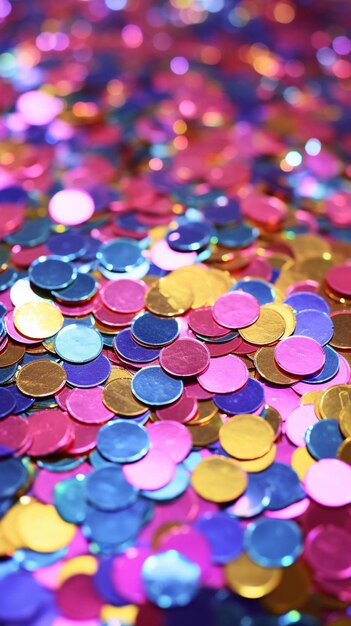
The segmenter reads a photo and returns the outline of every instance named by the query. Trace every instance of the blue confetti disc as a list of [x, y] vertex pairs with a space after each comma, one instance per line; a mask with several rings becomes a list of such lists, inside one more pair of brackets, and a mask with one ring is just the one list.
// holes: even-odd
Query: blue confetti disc
[[100, 333], [94, 329], [80, 324], [70, 324], [60, 330], [55, 337], [54, 344], [56, 353], [64, 360], [73, 363], [85, 363], [96, 359], [102, 351], [103, 343]]
[[182, 464], [177, 465], [174, 476], [170, 482], [165, 486], [159, 489], [151, 491], [143, 491], [141, 492], [143, 496], [152, 500], [156, 501], [165, 502], [176, 498], [185, 492], [190, 483], [190, 477], [189, 473]]
[[49, 290], [63, 289], [69, 285], [76, 279], [77, 275], [76, 271], [72, 264], [63, 260], [59, 257], [55, 256], [47, 257], [42, 256], [35, 260], [31, 265], [28, 271], [30, 281], [38, 288]]
[[207, 222], [189, 222], [181, 225], [176, 229], [169, 231], [166, 237], [168, 244], [173, 250], [182, 252], [193, 251], [198, 251], [208, 246], [214, 233], [212, 228]]
[[82, 302], [91, 298], [97, 293], [97, 284], [94, 278], [89, 274], [78, 272], [76, 279], [67, 287], [65, 289], [57, 290], [52, 290], [52, 295], [60, 302], [69, 304], [78, 302]]
[[127, 273], [128, 278], [137, 280], [142, 278], [148, 273], [150, 266], [150, 262], [145, 258], [142, 263], [134, 267], [129, 269], [124, 272], [116, 272], [108, 270], [103, 266], [99, 264], [99, 270], [104, 277], [108, 279], [113, 281], [118, 280], [125, 278]]
[[133, 320], [131, 328], [132, 336], [139, 342], [148, 346], [160, 347], [167, 345], [173, 341], [179, 336], [180, 328], [178, 320], [174, 318], [162, 318], [147, 312], [146, 312], [139, 315]]
[[[15, 501], [15, 499], [13, 498], [2, 498], [4, 499], [0, 499], [0, 519], [4, 516], [7, 511], [14, 505]], [[1, 451], [0, 449], [0, 453], [1, 455]]]
[[257, 478], [257, 474], [250, 473], [248, 476], [248, 485], [243, 495], [239, 497], [236, 501], [225, 509], [227, 513], [244, 519], [253, 517], [259, 514], [268, 507], [271, 498], [269, 486], [263, 481]]
[[322, 419], [317, 422], [308, 428], [305, 434], [306, 446], [310, 454], [318, 460], [326, 458], [336, 458], [338, 449], [341, 444], [344, 440], [344, 438], [340, 430], [338, 420], [334, 419]]
[[218, 394], [214, 396], [213, 400], [217, 407], [224, 412], [233, 415], [243, 413], [253, 413], [260, 408], [264, 401], [264, 389], [262, 384], [258, 381], [252, 378], [249, 378], [246, 384], [237, 392], [222, 394]]
[[189, 604], [196, 595], [199, 589], [200, 583], [201, 570], [199, 566], [185, 557], [175, 550], [168, 550], [168, 551], [150, 556], [144, 561], [142, 568], [142, 579], [147, 596], [149, 600], [161, 608], [180, 607]]
[[92, 466], [96, 469], [98, 469], [102, 467], [108, 467], [112, 464], [113, 466], [113, 462], [108, 460], [101, 455], [97, 449], [94, 449], [89, 455], [89, 461]]
[[96, 255], [101, 246], [101, 241], [89, 235], [84, 235], [84, 248], [85, 250], [83, 254], [79, 259], [84, 262], [95, 261], [96, 259]]
[[117, 465], [112, 465], [109, 467], [105, 467], [93, 470], [86, 478], [86, 496], [91, 505], [98, 509], [106, 511], [115, 511], [124, 509], [132, 504], [136, 501], [138, 494], [138, 490], [129, 483], [124, 476], [122, 467]]
[[101, 245], [99, 250], [96, 256], [101, 265], [107, 270], [111, 272], [127, 272], [141, 265], [145, 262], [145, 258], [142, 254], [140, 246], [133, 240], [125, 238], [118, 238]]
[[303, 378], [302, 382], [313, 384], [317, 384], [325, 382], [333, 378], [337, 374], [340, 364], [340, 360], [338, 354], [331, 346], [327, 345], [323, 347], [325, 355], [325, 361], [324, 365], [322, 369], [319, 373]]
[[302, 291], [289, 295], [284, 301], [284, 303], [287, 304], [293, 308], [295, 312], [304, 310], [309, 309], [315, 310], [329, 314], [330, 312], [330, 308], [327, 302], [319, 295], [312, 292], [307, 292]]
[[59, 561], [64, 558], [67, 553], [67, 548], [62, 548], [62, 549], [49, 553], [44, 553], [38, 552], [28, 549], [24, 549], [16, 550], [13, 556], [14, 560], [20, 564], [21, 569], [28, 571], [35, 571], [43, 567], [46, 567], [55, 563]]
[[85, 251], [86, 240], [85, 235], [77, 231], [72, 230], [61, 234], [53, 234], [48, 240], [46, 244], [52, 255], [55, 255], [60, 257], [67, 261], [72, 261], [84, 255]]
[[297, 524], [291, 520], [285, 520], [265, 518], [261, 518], [248, 526], [245, 532], [245, 546], [249, 557], [258, 564], [264, 567], [288, 567], [293, 564], [303, 551], [303, 537], [302, 532]]
[[0, 499], [12, 497], [24, 487], [28, 479], [28, 471], [27, 469], [20, 459], [14, 458], [0, 459]]
[[149, 366], [142, 369], [136, 373], [131, 382], [131, 388], [133, 393], [137, 399], [145, 404], [152, 406], [161, 406], [169, 404], [176, 401], [181, 395], [183, 391], [183, 382], [170, 376], [163, 371], [160, 366]]
[[76, 364], [64, 362], [63, 366], [66, 372], [68, 384], [74, 387], [83, 388], [88, 388], [98, 386], [106, 381], [111, 371], [111, 365], [107, 357], [101, 354], [98, 357], [87, 363], [81, 364]]
[[296, 335], [306, 336], [314, 339], [323, 346], [329, 342], [333, 335], [334, 329], [333, 322], [327, 313], [311, 309], [305, 309], [307, 310], [302, 310], [296, 313], [296, 327], [294, 333]]
[[34, 403], [35, 399], [29, 396], [27, 396], [20, 391], [16, 385], [12, 385], [7, 387], [7, 388], [11, 393], [15, 400], [15, 406], [12, 412], [16, 415], [24, 412], [28, 410]]
[[254, 278], [256, 279], [245, 279], [239, 280], [236, 284], [231, 287], [230, 291], [243, 291], [250, 294], [256, 298], [261, 305], [273, 302], [275, 298], [275, 293], [274, 289], [270, 284], [263, 280]]
[[74, 477], [63, 480], [56, 484], [53, 493], [53, 502], [59, 515], [67, 522], [77, 524], [82, 524], [85, 519], [87, 510], [86, 497], [86, 479], [83, 474], [79, 474]]
[[22, 227], [18, 230], [12, 233], [6, 237], [6, 242], [13, 245], [17, 244], [26, 247], [33, 247], [41, 244], [47, 241], [50, 233], [52, 224], [48, 218], [39, 218], [25, 221]]
[[121, 544], [135, 538], [141, 526], [145, 523], [140, 510], [136, 503], [130, 507], [117, 511], [105, 511], [99, 510], [91, 506], [88, 506], [86, 518], [83, 527], [83, 532], [90, 540], [100, 543]]
[[9, 267], [0, 273], [0, 292], [6, 291], [9, 288], [15, 283], [18, 277], [18, 272], [17, 272], [11, 267]]
[[241, 219], [240, 208], [239, 202], [234, 199], [228, 199], [227, 204], [223, 206], [221, 205], [214, 205], [209, 207], [205, 207], [203, 211], [203, 215], [215, 226], [224, 226], [232, 222], [236, 222]]
[[67, 471], [72, 470], [78, 467], [85, 462], [85, 457], [71, 458], [65, 458], [53, 459], [50, 457], [46, 457], [48, 458], [37, 459], [36, 462], [38, 466], [44, 469], [54, 472], [58, 472], [58, 473]]
[[33, 623], [32, 619], [40, 610], [43, 607], [47, 597], [46, 591], [42, 586], [29, 572], [23, 571], [9, 573], [0, 579], [0, 597], [7, 600], [0, 603], [0, 621], [8, 625], [22, 622], [26, 624]]
[[16, 404], [16, 400], [14, 396], [9, 389], [4, 388], [0, 388], [0, 418], [3, 418], [10, 414], [15, 408]]
[[153, 361], [159, 356], [160, 350], [145, 347], [137, 343], [132, 336], [129, 328], [118, 333], [114, 340], [114, 346], [118, 354], [123, 358], [134, 363], [145, 363]]
[[234, 332], [228, 332], [228, 334], [222, 337], [212, 337], [206, 336], [196, 333], [195, 334], [197, 338], [201, 341], [204, 341], [208, 343], [226, 343], [239, 336], [238, 332], [232, 331]]
[[248, 246], [256, 240], [259, 234], [258, 229], [244, 224], [241, 224], [233, 227], [223, 228], [217, 230], [218, 244], [224, 247], [233, 248], [243, 248]]
[[243, 530], [240, 525], [239, 521], [232, 516], [222, 511], [213, 513], [211, 512], [206, 512], [197, 519], [195, 526], [204, 536], [210, 545], [212, 553], [212, 559], [215, 564], [225, 564], [239, 556], [243, 550], [244, 546], [243, 538], [244, 536]]
[[150, 440], [146, 429], [141, 425], [130, 420], [124, 420], [120, 419], [111, 421], [100, 428], [97, 438], [97, 448], [101, 455], [109, 461], [116, 463], [127, 463], [134, 462], [145, 456], [150, 446]]
[[256, 480], [261, 480], [269, 491], [270, 497], [270, 501], [266, 508], [269, 510], [279, 510], [303, 499], [306, 495], [301, 485], [297, 473], [289, 466], [280, 462], [275, 462], [266, 469], [256, 474]]
[[115, 590], [112, 579], [112, 574], [114, 561], [114, 557], [99, 558], [98, 569], [93, 578], [93, 583], [99, 594], [105, 601], [107, 603], [116, 606], [122, 606], [130, 603], [120, 596]]

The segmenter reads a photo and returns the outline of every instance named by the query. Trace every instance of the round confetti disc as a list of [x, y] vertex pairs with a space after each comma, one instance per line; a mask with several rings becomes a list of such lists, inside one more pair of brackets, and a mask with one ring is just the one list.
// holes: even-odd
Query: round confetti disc
[[66, 373], [62, 366], [55, 362], [50, 360], [40, 360], [38, 361], [33, 361], [22, 367], [18, 372], [16, 381], [18, 388], [23, 394], [37, 398], [52, 396], [64, 387], [66, 380]]
[[111, 366], [108, 359], [105, 355], [101, 354], [96, 359], [84, 364], [76, 364], [65, 362], [63, 364], [67, 377], [67, 383], [74, 387], [85, 388], [95, 387], [105, 382], [111, 373]]
[[239, 329], [240, 335], [246, 341], [258, 345], [263, 345], [272, 343], [278, 340], [284, 333], [286, 328], [284, 318], [278, 312], [268, 308], [261, 307], [258, 319], [249, 326]]
[[240, 467], [237, 463], [231, 459], [216, 455], [214, 455], [203, 460], [195, 467], [191, 479], [192, 484], [196, 492], [202, 497], [207, 500], [218, 503], [223, 503], [228, 502], [237, 498], [244, 492], [248, 481], [246, 473]]
[[67, 546], [74, 537], [76, 530], [75, 526], [62, 520], [56, 511], [55, 507], [51, 505], [46, 505], [38, 502], [34, 502], [27, 507], [24, 507], [18, 519], [18, 529], [23, 539], [23, 542], [26, 547], [32, 550], [44, 553], [49, 553]]
[[274, 437], [274, 432], [270, 424], [265, 420], [258, 416], [249, 414], [236, 415], [222, 426], [219, 435], [220, 442], [225, 451], [235, 458], [243, 460], [248, 460], [257, 458], [267, 454], [273, 445]]
[[326, 458], [328, 459], [322, 459], [317, 463], [313, 464], [308, 470], [306, 474], [304, 483], [307, 493], [311, 499], [320, 504], [327, 507], [336, 507], [343, 506], [351, 502], [351, 498], [349, 486], [351, 477], [351, 466], [338, 459]]
[[176, 467], [174, 462], [166, 451], [156, 448], [150, 448], [144, 457], [137, 461], [123, 466], [123, 471], [126, 478], [129, 483], [139, 489], [144, 490], [154, 490], [162, 488], [170, 482], [174, 476]]
[[108, 410], [102, 400], [103, 388], [99, 386], [87, 389], [80, 389], [78, 388], [71, 391], [66, 403], [67, 409], [71, 416], [78, 421], [87, 424], [99, 424], [104, 423], [114, 417], [114, 413]]
[[141, 281], [126, 279], [122, 282], [118, 281], [107, 283], [100, 292], [101, 299], [104, 305], [113, 311], [121, 313], [134, 313], [141, 310], [144, 305], [144, 299], [147, 286]]
[[103, 392], [103, 402], [110, 411], [123, 416], [138, 416], [145, 412], [147, 406], [141, 402], [133, 395], [131, 387], [131, 378], [117, 378], [107, 384]]
[[108, 467], [103, 467], [96, 469], [89, 473], [86, 479], [86, 496], [89, 502], [96, 508], [100, 510], [115, 511], [126, 508], [136, 501], [138, 492], [125, 478], [122, 469], [119, 465], [112, 465]]
[[230, 328], [243, 328], [251, 325], [259, 319], [260, 311], [259, 301], [252, 295], [243, 291], [233, 291], [219, 297], [215, 303], [213, 309], [213, 314], [216, 321], [223, 326]]
[[166, 372], [175, 376], [187, 377], [188, 376], [195, 376], [202, 373], [209, 366], [210, 360], [210, 355], [206, 346], [198, 341], [193, 339], [181, 338], [168, 346], [163, 348], [160, 353], [160, 363], [162, 367]]
[[131, 382], [131, 386], [132, 392], [136, 399], [147, 405], [154, 406], [161, 406], [169, 404], [176, 401], [181, 395], [183, 391], [183, 382], [172, 377], [167, 374], [158, 366], [148, 366], [137, 372]]
[[178, 337], [180, 330], [180, 326], [178, 320], [171, 318], [162, 318], [147, 312], [145, 312], [135, 317], [132, 323], [131, 330], [133, 336], [139, 343], [154, 347], [161, 347], [170, 343]]
[[148, 432], [152, 446], [167, 452], [174, 462], [178, 463], [184, 460], [189, 453], [192, 447], [192, 441], [191, 436], [185, 426], [175, 421], [161, 421], [151, 424], [148, 429]]
[[34, 302], [27, 302], [15, 308], [13, 319], [16, 329], [25, 336], [34, 339], [44, 339], [53, 336], [61, 329], [64, 320], [61, 312], [55, 304], [48, 302], [39, 300]]
[[303, 548], [303, 538], [302, 533], [298, 525], [291, 520], [282, 520], [276, 519], [263, 518], [250, 524], [246, 530], [245, 535], [245, 544], [249, 557], [258, 564], [264, 567], [287, 567], [294, 563], [301, 553]]
[[42, 289], [51, 290], [62, 289], [67, 287], [76, 279], [77, 275], [76, 271], [71, 263], [64, 261], [61, 257], [53, 255], [48, 257], [40, 257], [32, 263], [29, 269], [29, 277], [32, 283], [37, 287]]
[[325, 279], [329, 287], [335, 291], [347, 297], [351, 297], [351, 264], [343, 264], [345, 265], [340, 265], [330, 268], [326, 274]]
[[248, 380], [249, 373], [245, 363], [237, 356], [231, 354], [210, 359], [209, 365], [206, 371], [197, 377], [199, 383], [204, 389], [212, 393], [227, 393], [234, 392], [242, 388]]
[[293, 336], [282, 340], [275, 348], [274, 356], [277, 363], [282, 369], [294, 375], [303, 376], [313, 374], [322, 368], [325, 362], [325, 354], [319, 343], [312, 338], [300, 336]]
[[145, 456], [149, 449], [150, 443], [149, 432], [141, 425], [131, 421], [123, 420], [116, 420], [110, 422], [100, 429], [97, 439], [97, 448], [104, 458], [115, 463], [127, 463], [134, 462]]
[[73, 226], [81, 224], [89, 220], [94, 213], [95, 208], [93, 199], [87, 192], [79, 189], [65, 189], [56, 193], [49, 202], [48, 212], [51, 218], [54, 222], [68, 226]]
[[99, 332], [82, 324], [70, 324], [62, 329], [56, 336], [54, 342], [55, 352], [64, 360], [73, 363], [85, 363], [96, 359], [102, 351], [103, 343], [102, 338]]
[[254, 599], [261, 598], [265, 596], [279, 585], [282, 575], [282, 569], [275, 567], [263, 567], [251, 560], [247, 554], [243, 554], [233, 561], [229, 562], [225, 567], [225, 575], [227, 583], [231, 590], [245, 598]]

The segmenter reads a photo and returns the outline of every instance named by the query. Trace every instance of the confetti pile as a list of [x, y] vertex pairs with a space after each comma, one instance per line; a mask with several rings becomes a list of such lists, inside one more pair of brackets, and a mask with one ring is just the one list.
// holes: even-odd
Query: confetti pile
[[347, 0], [90, 0], [0, 0], [0, 103], [0, 547], [0, 626], [324, 626], [351, 625], [351, 304], [351, 71], [350, 6]]

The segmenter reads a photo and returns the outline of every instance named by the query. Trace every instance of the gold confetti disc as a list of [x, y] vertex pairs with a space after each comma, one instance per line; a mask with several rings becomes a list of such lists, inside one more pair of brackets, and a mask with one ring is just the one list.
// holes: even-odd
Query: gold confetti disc
[[139, 415], [143, 413], [147, 410], [147, 406], [137, 400], [132, 393], [131, 388], [131, 379], [127, 378], [117, 378], [107, 384], [103, 391], [103, 401], [108, 409], [117, 414], [130, 417]]
[[208, 423], [202, 425], [196, 424], [195, 425], [187, 424], [188, 431], [191, 435], [194, 446], [198, 446], [202, 447], [207, 446], [214, 442], [218, 441], [219, 432], [222, 426], [222, 422], [219, 415], [215, 415]]
[[259, 319], [250, 326], [240, 329], [239, 332], [242, 338], [248, 342], [257, 345], [266, 345], [274, 342], [281, 338], [284, 333], [286, 328], [284, 319], [281, 314], [276, 311], [263, 307], [260, 310]]
[[19, 344], [16, 344], [9, 340], [8, 343], [4, 349], [0, 354], [0, 368], [8, 367], [17, 363], [22, 359], [25, 353], [25, 347]]
[[43, 553], [53, 552], [65, 547], [71, 542], [76, 532], [76, 526], [65, 521], [60, 517], [53, 505], [45, 504], [39, 502], [35, 502], [22, 509], [18, 519], [18, 531], [23, 540], [23, 545], [32, 550]]
[[34, 301], [25, 303], [15, 308], [13, 319], [16, 329], [23, 335], [32, 339], [45, 339], [53, 336], [61, 329], [64, 319], [62, 313], [54, 303], [45, 301]]
[[245, 491], [247, 485], [248, 479], [246, 474], [234, 460], [218, 455], [213, 455], [212, 457], [208, 457], [201, 461], [196, 467], [192, 475], [191, 480], [193, 487], [198, 494], [205, 499], [213, 502], [222, 503], [228, 502], [237, 498]]
[[22, 367], [18, 372], [16, 380], [19, 390], [26, 395], [37, 398], [51, 396], [58, 392], [65, 384], [67, 376], [63, 367], [54, 361], [44, 360], [32, 361]]
[[276, 443], [271, 448], [268, 453], [258, 458], [250, 460], [238, 460], [238, 463], [242, 469], [246, 472], [251, 473], [256, 473], [262, 471], [268, 467], [274, 462], [277, 450]]
[[225, 565], [224, 570], [227, 583], [230, 589], [241, 596], [246, 598], [253, 599], [261, 598], [274, 590], [279, 584], [282, 578], [282, 570], [277, 568], [264, 568], [250, 560], [246, 554], [242, 554], [239, 558]]
[[252, 460], [263, 456], [269, 452], [273, 444], [275, 434], [273, 429], [269, 423], [262, 417], [250, 414], [241, 414], [233, 417], [229, 421], [222, 425], [219, 435], [219, 439], [222, 446], [226, 452], [237, 459], [244, 460]]
[[346, 463], [351, 465], [351, 437], [350, 437], [346, 439], [345, 439], [339, 447], [337, 453], [337, 458], [338, 458]]
[[173, 279], [169, 275], [160, 279], [151, 285], [145, 295], [145, 305], [148, 310], [153, 313], [161, 316], [172, 317], [180, 315], [186, 312], [192, 306], [194, 299], [192, 288], [183, 281], [181, 277], [177, 277]]
[[296, 448], [293, 453], [291, 459], [291, 466], [295, 471], [302, 482], [304, 481], [307, 472], [310, 467], [316, 463], [316, 461], [309, 453], [305, 446]]
[[129, 371], [123, 368], [118, 366], [115, 366], [111, 368], [110, 374], [107, 381], [107, 384], [115, 380], [120, 379], [125, 379], [130, 380], [134, 377], [133, 376]]
[[292, 610], [300, 609], [304, 605], [308, 598], [310, 590], [311, 579], [307, 570], [300, 562], [296, 562], [289, 567], [283, 568], [281, 579], [277, 587], [263, 598], [263, 605], [271, 612], [277, 614], [287, 613]]
[[272, 346], [264, 346], [255, 353], [254, 362], [258, 373], [267, 381], [277, 385], [288, 386], [298, 381], [300, 377], [293, 377], [282, 371], [277, 364], [274, 357], [275, 348]]
[[296, 327], [296, 317], [294, 311], [292, 307], [286, 304], [279, 302], [275, 302], [264, 305], [266, 309], [275, 311], [279, 313], [283, 318], [285, 322], [285, 330], [281, 338], [281, 340], [291, 335], [294, 331]]
[[351, 385], [342, 384], [330, 387], [324, 392], [319, 402], [318, 411], [322, 419], [331, 418], [338, 419], [340, 412], [344, 409], [351, 408]]

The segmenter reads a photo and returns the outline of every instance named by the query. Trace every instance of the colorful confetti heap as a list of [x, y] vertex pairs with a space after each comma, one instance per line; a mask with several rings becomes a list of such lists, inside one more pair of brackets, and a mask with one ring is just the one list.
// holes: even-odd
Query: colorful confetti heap
[[0, 518], [0, 626], [325, 626], [351, 625], [351, 78], [350, 1], [294, 0], [0, 0], [0, 103]]

